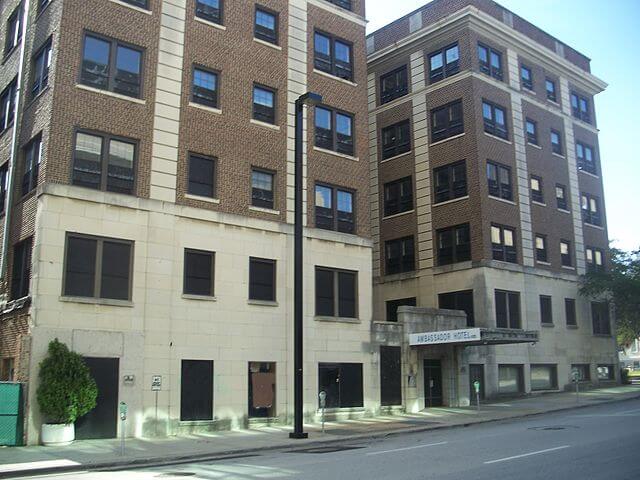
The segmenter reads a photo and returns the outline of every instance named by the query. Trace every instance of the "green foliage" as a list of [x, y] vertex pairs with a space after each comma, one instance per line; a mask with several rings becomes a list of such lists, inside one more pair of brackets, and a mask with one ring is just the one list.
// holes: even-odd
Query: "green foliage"
[[67, 346], [56, 339], [49, 343], [48, 355], [40, 364], [40, 384], [37, 391], [37, 399], [41, 412], [51, 423], [64, 424], [72, 423], [90, 411], [96, 406], [97, 386], [81, 356], [69, 350]]
[[611, 268], [605, 272], [591, 272], [583, 277], [580, 292], [583, 296], [594, 297], [604, 295], [608, 296], [615, 308], [617, 324], [618, 342], [620, 346], [626, 347], [635, 339], [640, 337], [640, 250], [628, 252], [616, 249], [610, 249], [610, 262]]

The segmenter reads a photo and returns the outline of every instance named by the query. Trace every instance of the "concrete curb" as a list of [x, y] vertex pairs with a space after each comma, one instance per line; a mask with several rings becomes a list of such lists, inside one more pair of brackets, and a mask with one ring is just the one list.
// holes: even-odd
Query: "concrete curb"
[[640, 393], [626, 398], [606, 400], [560, 407], [542, 411], [511, 415], [498, 418], [486, 418], [455, 424], [429, 425], [395, 429], [335, 438], [318, 439], [298, 444], [277, 444], [267, 447], [238, 449], [213, 453], [206, 453], [178, 456], [168, 459], [164, 457], [152, 457], [133, 459], [114, 460], [106, 462], [20, 470], [9, 472], [0, 472], [0, 479], [55, 474], [61, 474], [84, 471], [117, 471], [132, 468], [155, 467], [184, 464], [199, 461], [217, 461], [252, 456], [258, 453], [285, 450], [305, 449], [323, 446], [328, 444], [345, 443], [391, 437], [434, 430], [442, 430], [467, 427], [480, 424], [506, 422], [516, 419], [533, 417], [546, 414], [585, 408], [640, 399]]

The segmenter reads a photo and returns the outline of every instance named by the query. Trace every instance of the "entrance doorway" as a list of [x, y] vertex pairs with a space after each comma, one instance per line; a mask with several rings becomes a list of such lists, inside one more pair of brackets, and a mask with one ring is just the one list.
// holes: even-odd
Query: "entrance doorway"
[[380, 373], [381, 395], [381, 406], [387, 406], [402, 405], [402, 399], [401, 359], [401, 347], [389, 346], [380, 346]]
[[480, 383], [480, 387], [479, 394], [480, 400], [485, 400], [485, 390], [484, 369], [484, 365], [480, 364], [470, 364], [469, 367], [470, 394], [469, 398], [471, 404], [474, 404], [476, 400], [476, 395], [474, 386], [474, 382], [477, 381]]
[[85, 416], [75, 422], [76, 439], [92, 439], [115, 438], [117, 434], [118, 408], [119, 364], [119, 358], [107, 358], [83, 357], [96, 383], [98, 392], [96, 407]]
[[272, 418], [276, 416], [275, 400], [276, 398], [276, 364], [271, 362], [249, 362], [249, 383], [248, 387], [249, 397], [249, 401], [248, 410], [250, 418]]
[[442, 372], [441, 361], [437, 360], [425, 359], [423, 364], [424, 374], [425, 407], [426, 408], [443, 406]]

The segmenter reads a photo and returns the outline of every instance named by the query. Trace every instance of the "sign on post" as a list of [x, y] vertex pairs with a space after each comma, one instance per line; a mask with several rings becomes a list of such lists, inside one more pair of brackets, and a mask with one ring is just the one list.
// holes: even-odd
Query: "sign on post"
[[151, 390], [153, 391], [157, 391], [161, 390], [162, 380], [162, 376], [160, 375], [153, 375], [152, 377]]

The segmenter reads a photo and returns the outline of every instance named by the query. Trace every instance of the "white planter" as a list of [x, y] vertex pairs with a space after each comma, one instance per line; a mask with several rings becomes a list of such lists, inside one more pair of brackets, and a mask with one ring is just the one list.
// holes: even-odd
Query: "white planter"
[[43, 424], [41, 438], [42, 444], [46, 446], [62, 446], [71, 444], [75, 438], [75, 431], [74, 424]]

